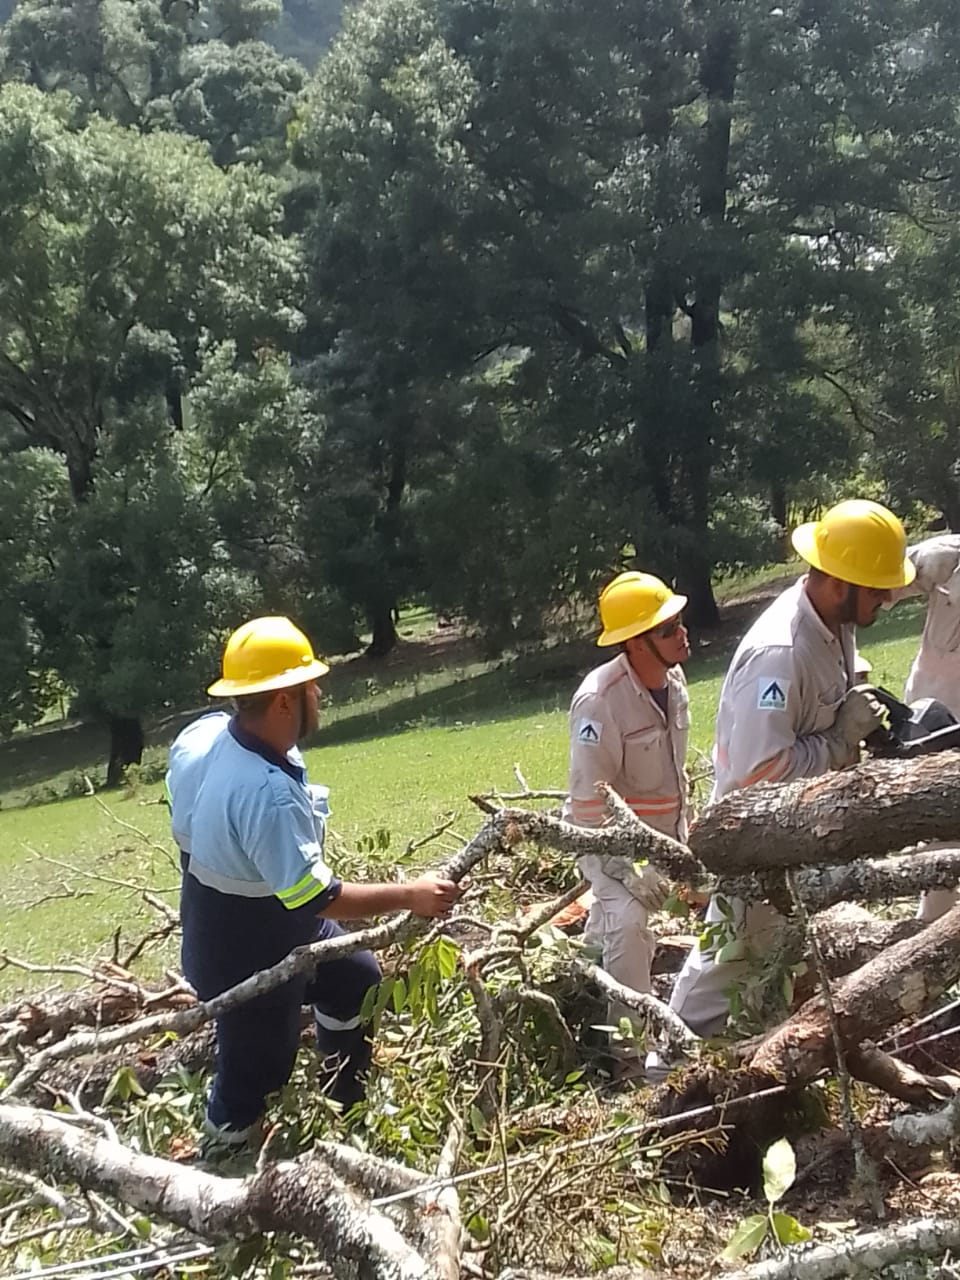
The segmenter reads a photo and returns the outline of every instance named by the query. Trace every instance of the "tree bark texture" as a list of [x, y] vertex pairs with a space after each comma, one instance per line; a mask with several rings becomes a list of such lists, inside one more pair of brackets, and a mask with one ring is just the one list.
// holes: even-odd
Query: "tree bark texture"
[[[898, 897], [911, 896], [929, 888], [953, 888], [960, 882], [960, 848], [932, 849], [923, 848], [884, 858], [859, 860], [848, 864], [806, 868], [795, 873], [794, 884], [808, 912], [818, 913], [840, 904], [852, 902], [887, 902]], [[757, 876], [724, 877], [718, 883], [718, 891], [728, 896], [752, 900], [765, 892]], [[784, 911], [791, 909], [785, 884], [782, 895]], [[766, 891], [769, 895], [773, 887], [768, 885]]]
[[584, 854], [622, 857], [632, 862], [646, 858], [668, 877], [677, 881], [696, 880], [703, 876], [704, 868], [682, 843], [649, 827], [638, 818], [628, 828], [621, 825], [593, 829], [581, 828], [548, 815], [520, 809], [502, 809], [495, 815], [504, 822], [515, 839], [523, 839], [575, 857]]
[[915, 937], [926, 927], [926, 922], [911, 917], [895, 920], [879, 919], [867, 911], [848, 903], [843, 903], [819, 915], [813, 923], [828, 976], [832, 978], [848, 974], [870, 962], [901, 941]]
[[372, 1277], [378, 1280], [427, 1280], [432, 1272], [387, 1216], [371, 1207], [367, 1196], [317, 1152], [299, 1160], [269, 1163], [246, 1180], [227, 1179], [138, 1152], [65, 1123], [51, 1114], [23, 1106], [0, 1104], [0, 1163], [76, 1182], [82, 1187], [100, 1191], [146, 1213], [155, 1214], [209, 1240], [243, 1239], [267, 1231], [293, 1232], [320, 1246], [335, 1275]]
[[927, 1218], [857, 1235], [846, 1241], [828, 1245], [818, 1245], [801, 1251], [789, 1251], [779, 1258], [755, 1264], [738, 1271], [725, 1273], [724, 1280], [837, 1280], [842, 1277], [876, 1274], [886, 1268], [911, 1258], [936, 1258], [956, 1250], [960, 1244], [960, 1222], [955, 1218]]
[[778, 786], [759, 785], [729, 794], [703, 816], [690, 833], [690, 851], [709, 869], [721, 875], [805, 865], [842, 864], [873, 857], [921, 842], [958, 840], [960, 845], [960, 751], [947, 751], [909, 761], [872, 760], [850, 769]]
[[[903, 940], [837, 984], [831, 995], [840, 1035], [845, 1047], [854, 1052], [864, 1040], [871, 1040], [903, 1020], [921, 1016], [945, 990], [960, 978], [960, 905], [924, 929], [917, 937]], [[835, 1063], [828, 1011], [821, 994], [805, 1003], [795, 1014], [766, 1037], [752, 1055], [750, 1065], [792, 1083], [805, 1083], [822, 1069]]]

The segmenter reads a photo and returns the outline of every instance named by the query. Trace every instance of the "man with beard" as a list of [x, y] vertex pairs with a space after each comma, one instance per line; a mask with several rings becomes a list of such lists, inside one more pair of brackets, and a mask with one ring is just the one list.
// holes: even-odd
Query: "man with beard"
[[[182, 970], [204, 1002], [283, 959], [293, 948], [344, 934], [334, 920], [358, 919], [404, 909], [427, 918], [447, 914], [461, 893], [456, 884], [427, 875], [405, 884], [357, 884], [340, 881], [324, 860], [323, 848], [328, 810], [326, 787], [309, 785], [298, 743], [318, 728], [318, 680], [329, 668], [317, 658], [307, 637], [285, 617], [262, 617], [246, 623], [231, 635], [224, 650], [222, 677], [207, 690], [213, 696], [233, 699], [234, 714], [207, 714], [186, 727], [172, 744], [167, 779], [173, 834], [181, 853]], [[302, 1005], [313, 1007], [317, 1048], [331, 1068], [330, 1095], [346, 1109], [364, 1097], [364, 1077], [372, 1056], [368, 1030], [359, 1017], [366, 992], [380, 981], [379, 965], [371, 952], [359, 951], [317, 966], [315, 974], [299, 976], [217, 1018], [216, 1074], [208, 1102], [205, 1127], [214, 1148], [238, 1149], [256, 1143], [266, 1097], [288, 1082], [298, 1049]]]
[[[801, 525], [792, 535], [793, 546], [809, 566], [807, 574], [778, 597], [751, 626], [735, 653], [722, 686], [715, 731], [713, 804], [731, 791], [761, 783], [782, 783], [852, 766], [860, 759], [860, 742], [882, 723], [883, 708], [866, 686], [855, 686], [856, 628], [871, 626], [881, 608], [916, 577], [901, 522], [891, 511], [871, 501], [849, 500], [832, 507], [818, 522]], [[693, 948], [677, 980], [670, 1005], [697, 1034], [710, 1035], [722, 1031], [729, 1012], [728, 993], [769, 942], [779, 918], [769, 904], [732, 901], [727, 917], [742, 945], [731, 959], [718, 963], [718, 947]], [[707, 922], [719, 925], [725, 915], [715, 898], [708, 909]]]

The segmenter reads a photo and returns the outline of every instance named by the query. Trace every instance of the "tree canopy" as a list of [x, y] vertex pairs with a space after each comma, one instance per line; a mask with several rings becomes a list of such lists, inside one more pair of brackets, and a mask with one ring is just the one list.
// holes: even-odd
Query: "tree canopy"
[[175, 0], [20, 0], [3, 24], [0, 108], [0, 443], [9, 461], [0, 524], [29, 531], [5, 547], [4, 592], [19, 604], [20, 629], [3, 666], [4, 725], [35, 718], [57, 680], [100, 715], [132, 719], [200, 684], [224, 631], [247, 610], [284, 607], [308, 623], [323, 647], [390, 651], [398, 606], [413, 600], [462, 617], [495, 649], [536, 640], [552, 627], [578, 620], [604, 578], [634, 563], [664, 574], [688, 593], [696, 626], [715, 621], [715, 572], [777, 557], [787, 525], [845, 493], [875, 493], [913, 520], [960, 519], [956, 311], [959, 14], [944, 0], [796, 0], [773, 7], [748, 0], [666, 0], [592, 10], [560, 0], [371, 0], [350, 7], [328, 52], [292, 60], [281, 33], [308, 13], [267, 0], [223, 0], [188, 7]]

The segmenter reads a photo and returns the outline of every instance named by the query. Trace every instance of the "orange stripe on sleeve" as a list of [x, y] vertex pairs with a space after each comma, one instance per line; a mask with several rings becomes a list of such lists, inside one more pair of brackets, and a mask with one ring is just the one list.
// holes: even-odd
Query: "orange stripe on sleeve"
[[764, 762], [752, 773], [746, 777], [740, 785], [746, 787], [761, 781], [776, 782], [786, 771], [790, 762], [786, 752], [779, 752], [775, 756]]

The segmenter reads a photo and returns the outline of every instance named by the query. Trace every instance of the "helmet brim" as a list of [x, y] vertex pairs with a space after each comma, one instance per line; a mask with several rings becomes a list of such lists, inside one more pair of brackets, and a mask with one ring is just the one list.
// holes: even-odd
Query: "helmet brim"
[[804, 561], [823, 572], [849, 584], [875, 590], [892, 590], [908, 586], [913, 582], [916, 575], [916, 569], [909, 557], [905, 555], [898, 573], [891, 575], [877, 575], [868, 580], [866, 576], [861, 575], [849, 576], [849, 572], [837, 573], [835, 568], [823, 563], [816, 544], [815, 532], [818, 522], [810, 522], [797, 527], [791, 535], [791, 541], [794, 548]]
[[232, 680], [221, 678], [208, 687], [207, 694], [213, 697], [228, 698], [273, 691], [308, 683], [326, 674], [330, 666], [315, 658], [311, 663], [290, 669], [263, 680]]
[[674, 593], [668, 598], [651, 619], [642, 624], [632, 623], [610, 630], [604, 630], [596, 642], [598, 647], [607, 647], [622, 643], [632, 637], [647, 633], [680, 614], [687, 605], [688, 597]]

